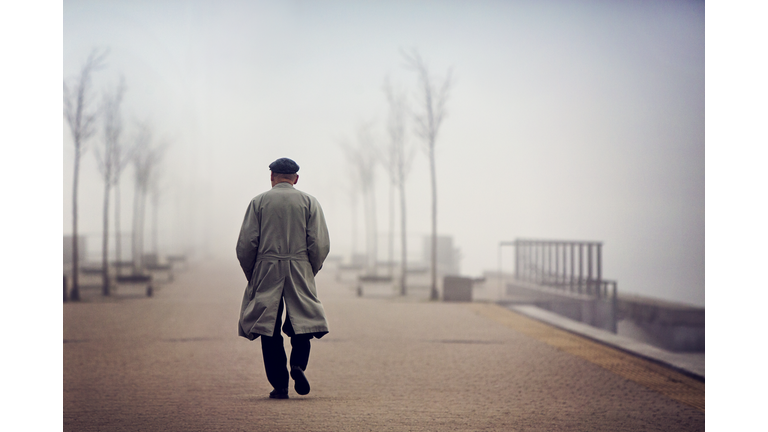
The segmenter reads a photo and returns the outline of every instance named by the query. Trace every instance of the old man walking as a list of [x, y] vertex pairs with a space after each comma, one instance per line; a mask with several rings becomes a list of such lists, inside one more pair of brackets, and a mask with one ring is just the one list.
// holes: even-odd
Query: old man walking
[[[288, 399], [289, 375], [281, 330], [291, 338], [290, 377], [294, 379], [294, 390], [301, 395], [309, 394], [310, 386], [305, 374], [310, 354], [310, 340], [314, 337], [319, 339], [329, 331], [324, 309], [317, 295], [314, 277], [319, 272], [330, 249], [329, 236], [322, 209], [315, 198], [294, 188], [298, 180], [299, 167], [292, 159], [281, 158], [270, 164], [272, 188], [252, 199], [246, 211], [236, 247], [237, 257], [248, 281], [242, 303], [239, 324], [239, 335], [252, 341], [261, 336], [262, 351], [267, 378], [274, 389], [269, 398]], [[284, 308], [286, 312], [284, 325], [282, 319]]]

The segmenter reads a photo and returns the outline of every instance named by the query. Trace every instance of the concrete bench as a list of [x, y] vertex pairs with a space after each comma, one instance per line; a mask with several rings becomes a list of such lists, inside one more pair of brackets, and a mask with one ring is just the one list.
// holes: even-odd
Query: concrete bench
[[455, 276], [445, 276], [443, 280], [443, 301], [470, 302], [472, 301], [472, 295], [473, 279], [471, 278]]
[[383, 295], [390, 296], [394, 294], [393, 277], [386, 275], [362, 275], [358, 277], [357, 294], [360, 298], [365, 294]]
[[148, 274], [132, 274], [130, 275], [117, 275], [116, 278], [117, 282], [122, 284], [137, 285], [146, 284], [146, 297], [152, 297], [154, 289], [151, 283], [152, 279], [152, 276]]

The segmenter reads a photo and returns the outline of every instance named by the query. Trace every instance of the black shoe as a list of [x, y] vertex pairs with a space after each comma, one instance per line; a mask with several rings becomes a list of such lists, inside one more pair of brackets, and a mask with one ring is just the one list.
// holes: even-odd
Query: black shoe
[[281, 399], [288, 399], [289, 397], [287, 388], [283, 389], [274, 389], [269, 395], [270, 398]]
[[310, 386], [308, 381], [302, 369], [296, 366], [291, 368], [290, 376], [294, 379], [295, 383], [295, 391], [300, 395], [307, 395], [310, 391]]

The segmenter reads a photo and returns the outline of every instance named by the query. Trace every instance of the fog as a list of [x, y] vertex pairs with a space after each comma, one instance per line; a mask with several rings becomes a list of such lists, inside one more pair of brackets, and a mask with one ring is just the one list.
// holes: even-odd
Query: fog
[[[64, 1], [63, 78], [74, 77], [93, 48], [108, 48], [107, 65], [92, 76], [96, 93], [115, 88], [122, 74], [127, 86], [123, 107], [126, 139], [131, 140], [138, 120], [151, 123], [156, 139], [169, 142], [161, 170], [160, 249], [168, 253], [187, 252], [201, 257], [235, 260], [234, 245], [249, 199], [270, 188], [268, 164], [279, 157], [291, 157], [301, 166], [298, 188], [317, 197], [324, 209], [332, 240], [331, 254], [348, 258], [352, 251], [364, 251], [362, 204], [353, 222], [350, 206], [351, 170], [339, 142], [353, 140], [360, 123], [369, 122], [379, 143], [386, 142], [387, 102], [382, 88], [385, 76], [415, 93], [417, 74], [405, 68], [401, 50], [417, 49], [437, 79], [452, 71], [453, 83], [437, 145], [438, 234], [452, 237], [461, 254], [461, 272], [472, 277], [497, 268], [498, 242], [524, 238], [603, 241], [603, 277], [618, 281], [619, 291], [704, 306], [704, 2], [627, 1], [403, 2], [112, 2]], [[79, 194], [79, 232], [89, 235], [89, 256], [100, 243], [103, 187], [93, 153], [100, 132], [96, 133], [82, 159]], [[423, 145], [409, 129], [409, 138], [418, 148], [407, 186], [409, 238], [415, 248], [430, 231], [430, 171]], [[63, 234], [72, 232], [72, 190], [74, 151], [70, 131], [64, 124]], [[383, 240], [388, 226], [388, 181], [383, 167], [376, 174], [378, 232]], [[121, 179], [122, 228], [130, 228], [133, 178], [129, 167]], [[504, 269], [511, 272], [511, 258], [504, 254]], [[385, 242], [380, 240], [379, 257], [385, 256]]]

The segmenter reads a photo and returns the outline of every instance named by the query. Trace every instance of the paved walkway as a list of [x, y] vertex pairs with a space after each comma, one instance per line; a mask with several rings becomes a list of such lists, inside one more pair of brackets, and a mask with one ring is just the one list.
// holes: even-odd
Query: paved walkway
[[[83, 291], [84, 302], [64, 304], [64, 430], [73, 431], [199, 431], [370, 431], [528, 430], [533, 431], [704, 430], [703, 384], [687, 383], [685, 376], [656, 369], [652, 380], [642, 378], [654, 367], [615, 356], [610, 349], [591, 347], [575, 336], [491, 304], [434, 303], [412, 299], [357, 298], [351, 286], [335, 282], [331, 274], [320, 273], [318, 290], [329, 317], [331, 333], [319, 341], [315, 340], [307, 374], [313, 388], [308, 396], [298, 396], [291, 388], [289, 400], [271, 400], [261, 358], [260, 344], [237, 337], [236, 322], [245, 281], [235, 261], [191, 267], [147, 299], [140, 288], [122, 288], [112, 299], [102, 300], [97, 292]], [[676, 394], [681, 388], [700, 392], [698, 399], [687, 399]]]

